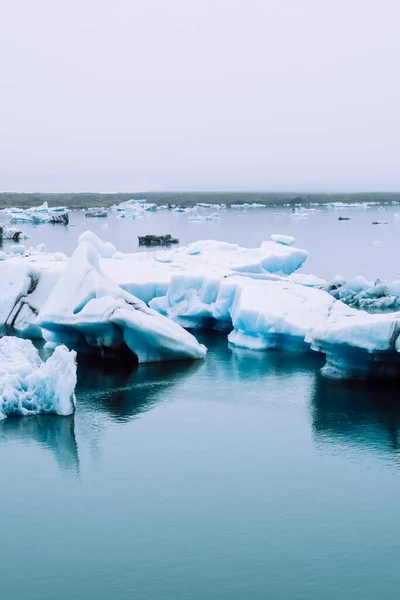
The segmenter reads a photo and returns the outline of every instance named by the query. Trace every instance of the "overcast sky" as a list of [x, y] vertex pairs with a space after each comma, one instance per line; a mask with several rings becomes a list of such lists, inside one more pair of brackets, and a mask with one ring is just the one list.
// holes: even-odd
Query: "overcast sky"
[[2, 0], [0, 14], [0, 190], [35, 191], [250, 190], [400, 190], [400, 0]]

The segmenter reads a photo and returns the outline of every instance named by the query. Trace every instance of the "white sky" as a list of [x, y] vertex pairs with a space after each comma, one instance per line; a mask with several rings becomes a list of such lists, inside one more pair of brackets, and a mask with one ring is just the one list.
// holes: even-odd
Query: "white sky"
[[0, 5], [0, 190], [28, 191], [243, 190], [400, 190], [400, 0], [4, 0]]

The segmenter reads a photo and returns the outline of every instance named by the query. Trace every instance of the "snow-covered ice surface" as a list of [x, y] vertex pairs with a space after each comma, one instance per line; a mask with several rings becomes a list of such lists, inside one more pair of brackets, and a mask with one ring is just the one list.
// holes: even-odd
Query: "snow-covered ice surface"
[[76, 353], [70, 351], [64, 346], [58, 346], [50, 358], [43, 362], [31, 341], [13, 337], [5, 336], [0, 339], [0, 419], [18, 415], [22, 416], [46, 413], [52, 413], [60, 415], [71, 415], [75, 408], [75, 399], [74, 392], [76, 384]]

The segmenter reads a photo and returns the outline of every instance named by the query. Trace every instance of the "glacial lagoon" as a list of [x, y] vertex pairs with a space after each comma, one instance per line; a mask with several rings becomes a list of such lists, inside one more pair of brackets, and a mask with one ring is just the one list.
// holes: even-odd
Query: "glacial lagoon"
[[[397, 506], [400, 477], [399, 443], [400, 409], [398, 385], [329, 381], [319, 376], [323, 360], [318, 354], [294, 355], [275, 352], [254, 352], [229, 346], [225, 334], [195, 334], [209, 348], [205, 361], [140, 365], [133, 369], [94, 360], [78, 361], [77, 410], [71, 417], [39, 416], [6, 419], [0, 422], [1, 481], [0, 508], [0, 576], [3, 597], [15, 600], [93, 599], [184, 600], [300, 599], [395, 599], [400, 583], [397, 563], [400, 541]], [[189, 222], [189, 214], [160, 211], [131, 222], [110, 214], [107, 219], [86, 219], [83, 211], [70, 213], [70, 227], [20, 225], [30, 236], [26, 246], [45, 243], [49, 251], [71, 254], [81, 233], [89, 228], [124, 252], [137, 251], [137, 235], [171, 233], [184, 244], [208, 237], [254, 247], [274, 233], [294, 235], [297, 246], [311, 252], [302, 270], [330, 280], [338, 273], [347, 278], [360, 274], [372, 280], [399, 278], [400, 221], [395, 218], [398, 206], [338, 210], [325, 208], [304, 217], [293, 216], [288, 207], [220, 211], [220, 220]], [[338, 221], [340, 215], [351, 217], [350, 221]]]

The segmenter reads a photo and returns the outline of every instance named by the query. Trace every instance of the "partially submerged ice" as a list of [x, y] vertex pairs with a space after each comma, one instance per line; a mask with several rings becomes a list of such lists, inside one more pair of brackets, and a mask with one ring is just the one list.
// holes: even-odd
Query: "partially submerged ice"
[[314, 276], [296, 272], [307, 258], [307, 252], [293, 246], [290, 236], [275, 235], [273, 240], [251, 249], [228, 243], [206, 240], [173, 249], [131, 254], [118, 253], [113, 245], [102, 241], [90, 231], [80, 237], [78, 246], [71, 259], [35, 251], [0, 262], [0, 324], [19, 336], [45, 339], [54, 345], [63, 344], [79, 352], [89, 352], [107, 356], [126, 356], [129, 360], [143, 362], [179, 359], [202, 358], [207, 350], [185, 329], [214, 329], [225, 331], [231, 344], [255, 350], [279, 349], [287, 351], [319, 351], [327, 356], [323, 374], [332, 377], [391, 377], [400, 372], [399, 313], [371, 314], [359, 308], [381, 307], [382, 311], [396, 306], [400, 295], [400, 282], [373, 284], [359, 277], [347, 283], [339, 278], [330, 284]]
[[310, 329], [306, 337], [306, 341], [311, 344], [311, 348], [326, 355], [326, 363], [322, 370], [322, 374], [331, 378], [344, 379], [390, 378], [399, 376], [400, 372], [400, 313], [382, 314], [370, 314], [349, 307], [336, 300], [326, 318]]
[[49, 296], [38, 317], [38, 323], [46, 340], [56, 344], [62, 343], [81, 352], [97, 353], [104, 356], [127, 355], [132, 361], [147, 362], [204, 358], [206, 350], [193, 336], [178, 325], [149, 308], [146, 304], [121, 288], [103, 274], [99, 262], [99, 254], [107, 254], [109, 249], [99, 242], [93, 245], [94, 237], [86, 234], [80, 240], [78, 246]]
[[30, 341], [6, 336], [0, 339], [0, 420], [10, 416], [22, 416], [49, 413], [61, 415], [71, 415], [75, 408], [75, 399], [74, 392], [76, 384], [76, 353], [70, 351], [64, 346], [58, 346], [52, 355], [46, 362], [42, 361], [37, 350]]
[[68, 214], [69, 212], [66, 207], [49, 207], [46, 201], [42, 205], [25, 209], [12, 207], [3, 209], [1, 212], [5, 215], [7, 215], [10, 220], [15, 223], [27, 223], [38, 224], [56, 222], [68, 222]]

